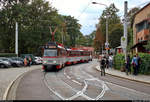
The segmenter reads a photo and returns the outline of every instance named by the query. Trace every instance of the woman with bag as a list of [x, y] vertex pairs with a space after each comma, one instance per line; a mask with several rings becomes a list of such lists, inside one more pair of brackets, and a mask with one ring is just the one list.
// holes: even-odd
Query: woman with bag
[[136, 55], [135, 54], [132, 60], [133, 70], [134, 71], [133, 74], [136, 75], [137, 75], [137, 71], [138, 63]]

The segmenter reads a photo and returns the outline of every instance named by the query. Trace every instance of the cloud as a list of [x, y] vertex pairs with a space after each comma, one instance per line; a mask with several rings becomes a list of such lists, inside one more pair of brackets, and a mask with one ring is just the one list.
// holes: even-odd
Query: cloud
[[[108, 6], [112, 3], [114, 3], [116, 7], [117, 8], [119, 9], [119, 13], [118, 13], [122, 18], [124, 11], [124, 1], [127, 1], [125, 0], [47, 0], [45, 1], [50, 1], [52, 5], [53, 6], [57, 9], [59, 13], [65, 15], [69, 15], [73, 16], [77, 19], [78, 19], [80, 24], [82, 25], [81, 32], [84, 34], [89, 34], [95, 29], [95, 25], [98, 23], [98, 19], [101, 15], [103, 11], [106, 7], [102, 5], [96, 4], [92, 4], [92, 1], [105, 4]], [[128, 2], [128, 8], [132, 8], [136, 6], [149, 1], [150, 0], [127, 0]]]

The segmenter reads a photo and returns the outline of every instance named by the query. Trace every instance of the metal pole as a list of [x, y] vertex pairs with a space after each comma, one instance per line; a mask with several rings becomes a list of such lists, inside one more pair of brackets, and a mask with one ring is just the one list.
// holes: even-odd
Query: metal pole
[[18, 23], [16, 21], [16, 34], [15, 38], [16, 36], [15, 47], [15, 52], [18, 58]]
[[127, 58], [127, 1], [125, 1], [124, 4], [124, 30], [125, 44], [125, 62]]
[[[106, 43], [107, 45], [106, 46], [108, 47], [108, 15], [106, 13]], [[107, 51], [106, 52], [108, 56], [108, 49], [106, 49]]]
[[[106, 54], [108, 57], [108, 49], [107, 49], [109, 45], [108, 40], [108, 14], [106, 14], [106, 41], [105, 45], [106, 49]], [[104, 4], [95, 2], [91, 2], [94, 4], [104, 5], [107, 9], [108, 7], [108, 6]]]

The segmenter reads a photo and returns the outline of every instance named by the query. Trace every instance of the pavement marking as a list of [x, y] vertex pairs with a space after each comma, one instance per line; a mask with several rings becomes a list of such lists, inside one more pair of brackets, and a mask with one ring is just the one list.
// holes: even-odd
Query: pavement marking
[[93, 100], [93, 99], [83, 94], [83, 92], [85, 92], [87, 87], [87, 83], [81, 91], [76, 90], [69, 85], [63, 81], [62, 82], [72, 89], [72, 90], [76, 92], [76, 94], [69, 98], [65, 98], [60, 95], [60, 94], [55, 91], [49, 86], [47, 82], [46, 78], [45, 76], [44, 81], [46, 85], [49, 89], [51, 91], [57, 96], [61, 99], [64, 100], [73, 100], [73, 99], [78, 97], [81, 96], [82, 96], [89, 100]]
[[[74, 89], [69, 85], [63, 81], [63, 83], [64, 83], [68, 86], [74, 91], [76, 92], [76, 94], [69, 98], [65, 98], [63, 97], [58, 93], [48, 86], [48, 83], [46, 83], [49, 89], [57, 96], [63, 100], [72, 100], [80, 96], [81, 96], [89, 100], [97, 100], [103, 97], [105, 93], [106, 90], [110, 90], [109, 89], [105, 83], [104, 81], [100, 80], [99, 79], [94, 77], [91, 75], [87, 73], [82, 70], [81, 69], [80, 67], [81, 72], [90, 77], [88, 78], [90, 79], [85, 79], [85, 77], [83, 77], [80, 75], [74, 75], [81, 78], [76, 78], [79, 79], [83, 79], [85, 85], [83, 89], [80, 91]], [[102, 89], [103, 89], [101, 93], [95, 98], [92, 98], [84, 94], [84, 93], [87, 89], [88, 86], [87, 81], [92, 81], [95, 80], [101, 83], [102, 85]], [[68, 79], [72, 79], [71, 78], [68, 74], [67, 76], [66, 69], [64, 69], [64, 74]], [[71, 80], [74, 82], [80, 85], [81, 85], [83, 84], [75, 80]], [[72, 67], [71, 66], [70, 70], [73, 75], [72, 71]]]
[[99, 79], [87, 73], [80, 69], [81, 71], [82, 72], [87, 75], [93, 78], [89, 79], [84, 79], [86, 80], [93, 81], [91, 80], [96, 80], [102, 84], [102, 89], [103, 89], [101, 93], [94, 99], [97, 100], [103, 97], [105, 93], [105, 91], [109, 90], [109, 89], [103, 80], [99, 80]]
[[[52, 91], [55, 95], [59, 97], [60, 99], [65, 100], [65, 98], [63, 97], [58, 93], [51, 88], [48, 84], [46, 78], [44, 78], [44, 82], [50, 91]], [[44, 74], [44, 76], [45, 76], [45, 75]]]
[[81, 85], [83, 84], [75, 80], [71, 80], [74, 82], [80, 85]]
[[67, 75], [66, 77], [69, 79], [71, 79], [71, 77]]
[[94, 99], [97, 100], [103, 97], [106, 91], [109, 90], [109, 89], [105, 83], [105, 82], [96, 78], [92, 78], [94, 79], [85, 79], [85, 84], [87, 80], [88, 81], [91, 81], [95, 80], [101, 83], [102, 85], [102, 89], [103, 89], [101, 93]]
[[[102, 89], [103, 89], [101, 93], [94, 99], [91, 100], [97, 100], [103, 97], [105, 93], [105, 91], [109, 90], [109, 89], [105, 83], [104, 81], [100, 80], [97, 78], [85, 72], [80, 68], [79, 70], [82, 70], [80, 71], [91, 78], [87, 79], [83, 79], [85, 84], [85, 86], [82, 92], [86, 91], [87, 86], [88, 86], [86, 81], [91, 81], [95, 80], [101, 83], [102, 85]], [[82, 76], [78, 75], [76, 76], [80, 77]], [[90, 98], [89, 98], [90, 100], [92, 99]], [[72, 69], [72, 68], [71, 67], [71, 69]], [[84, 97], [85, 97], [85, 96], [84, 95]]]

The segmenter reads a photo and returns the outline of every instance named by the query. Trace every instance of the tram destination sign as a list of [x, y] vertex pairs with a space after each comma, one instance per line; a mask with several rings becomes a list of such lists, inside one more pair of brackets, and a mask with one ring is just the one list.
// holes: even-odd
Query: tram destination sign
[[44, 48], [56, 48], [56, 46], [48, 46], [48, 45]]

